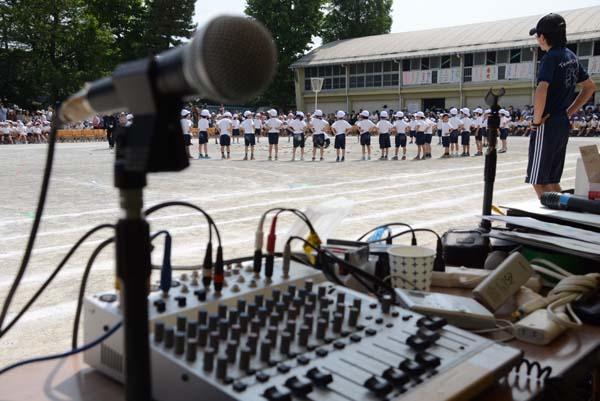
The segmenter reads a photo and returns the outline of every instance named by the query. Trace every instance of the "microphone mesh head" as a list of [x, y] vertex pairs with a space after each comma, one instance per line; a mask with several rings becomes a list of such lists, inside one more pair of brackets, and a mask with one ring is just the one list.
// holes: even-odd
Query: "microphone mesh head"
[[202, 42], [199, 47], [201, 53], [200, 57], [207, 77], [212, 87], [213, 100], [219, 100], [225, 102], [241, 102], [249, 100], [256, 96], [269, 85], [275, 75], [277, 63], [277, 56], [275, 42], [270, 32], [261, 24], [254, 20], [242, 17], [222, 16], [212, 20], [206, 28], [202, 36]]

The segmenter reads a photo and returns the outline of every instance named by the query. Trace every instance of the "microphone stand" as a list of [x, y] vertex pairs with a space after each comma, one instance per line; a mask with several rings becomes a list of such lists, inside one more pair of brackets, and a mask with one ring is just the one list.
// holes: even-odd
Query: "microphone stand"
[[[492, 205], [493, 193], [496, 175], [497, 161], [497, 141], [500, 122], [499, 112], [500, 108], [498, 101], [505, 93], [504, 88], [501, 88], [498, 94], [495, 94], [491, 88], [485, 98], [486, 103], [491, 107], [491, 113], [488, 117], [488, 147], [485, 158], [484, 177], [484, 188], [483, 207], [482, 216], [490, 216], [492, 212]], [[491, 222], [482, 218], [480, 228], [485, 232], [491, 231]], [[489, 243], [489, 237], [486, 237], [486, 241]]]
[[119, 189], [122, 216], [117, 223], [116, 238], [116, 265], [123, 321], [125, 361], [125, 380], [126, 400], [150, 401], [152, 388], [150, 358], [148, 308], [147, 302], [151, 269], [149, 225], [143, 213], [143, 189], [147, 183], [147, 172], [181, 171], [189, 165], [184, 146], [184, 140], [179, 120], [179, 114], [182, 105], [179, 97], [157, 96], [155, 84], [156, 59], [150, 58], [120, 65], [113, 74], [112, 81], [118, 96], [135, 116], [133, 124], [128, 127], [122, 127], [115, 132], [116, 154], [114, 169], [115, 187]]

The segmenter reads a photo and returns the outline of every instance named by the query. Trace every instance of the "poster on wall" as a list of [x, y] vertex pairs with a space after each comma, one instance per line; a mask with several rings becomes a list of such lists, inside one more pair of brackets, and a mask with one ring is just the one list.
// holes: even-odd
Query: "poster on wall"
[[519, 63], [507, 65], [506, 72], [506, 79], [513, 80], [529, 80], [533, 79], [534, 72], [534, 68], [533, 63]]
[[452, 83], [459, 83], [461, 78], [460, 73], [460, 68], [448, 68], [444, 69], [438, 69], [438, 76], [437, 80], [439, 84]]
[[432, 71], [427, 70], [425, 71], [403, 71], [403, 85], [415, 85], [432, 84]]
[[493, 81], [498, 79], [498, 73], [497, 66], [477, 66], [472, 68], [472, 81], [475, 82]]
[[408, 112], [411, 113], [416, 113], [420, 108], [420, 103], [418, 102], [408, 102], [406, 106]]
[[600, 74], [600, 57], [593, 57], [589, 59], [588, 72], [588, 73], [593, 74]]

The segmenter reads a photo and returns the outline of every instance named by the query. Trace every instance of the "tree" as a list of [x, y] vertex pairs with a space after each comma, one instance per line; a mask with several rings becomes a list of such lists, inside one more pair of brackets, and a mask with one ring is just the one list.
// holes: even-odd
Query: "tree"
[[326, 12], [321, 32], [323, 43], [352, 38], [389, 33], [392, 25], [391, 9], [393, 0], [328, 0], [326, 7]]
[[192, 23], [192, 17], [194, 12], [195, 0], [149, 0], [147, 3], [147, 16], [146, 20], [143, 51], [148, 55], [156, 54], [171, 47], [181, 45], [181, 38], [189, 38], [195, 30], [196, 25]]
[[255, 102], [262, 104], [271, 104], [281, 108], [295, 103], [294, 98], [294, 78], [289, 66], [303, 55], [308, 49], [313, 37], [317, 35], [322, 19], [322, 0], [247, 0], [246, 14], [263, 23], [272, 33], [277, 44], [278, 52], [278, 68], [276, 76], [272, 84]]

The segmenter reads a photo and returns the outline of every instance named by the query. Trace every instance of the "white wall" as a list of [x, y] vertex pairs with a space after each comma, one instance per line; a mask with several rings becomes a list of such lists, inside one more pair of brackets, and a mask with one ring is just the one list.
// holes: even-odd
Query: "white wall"
[[[330, 113], [334, 113], [340, 110], [346, 111], [347, 106], [345, 102], [334, 102], [318, 101], [317, 105], [319, 109], [323, 111], [326, 114]], [[313, 113], [315, 110], [314, 103], [314, 99], [313, 101], [305, 103], [305, 110], [301, 111]]]
[[365, 101], [361, 100], [353, 100], [351, 103], [351, 108], [357, 112], [361, 109], [366, 110], [373, 112], [376, 110], [382, 111], [384, 105], [388, 105], [388, 110], [392, 109], [395, 110], [397, 109], [397, 101], [389, 100]]

